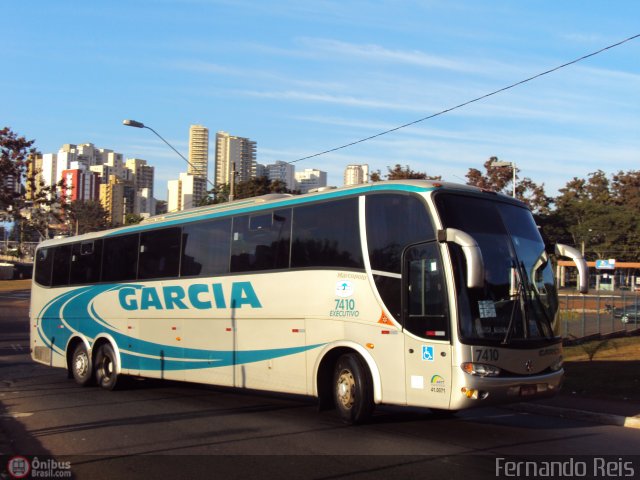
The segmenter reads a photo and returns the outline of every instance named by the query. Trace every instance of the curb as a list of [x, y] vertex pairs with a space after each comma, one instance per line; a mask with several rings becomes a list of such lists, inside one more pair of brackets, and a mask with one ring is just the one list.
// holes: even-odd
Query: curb
[[640, 416], [628, 417], [620, 415], [602, 413], [590, 411], [528, 403], [522, 403], [504, 407], [509, 409], [521, 412], [539, 414], [593, 422], [606, 425], [620, 426], [620, 427], [640, 429]]

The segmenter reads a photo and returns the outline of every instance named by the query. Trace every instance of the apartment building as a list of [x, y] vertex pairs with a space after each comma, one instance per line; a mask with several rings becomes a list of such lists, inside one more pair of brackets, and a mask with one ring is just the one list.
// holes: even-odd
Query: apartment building
[[232, 170], [236, 172], [235, 177], [236, 182], [246, 181], [256, 177], [256, 143], [247, 138], [234, 136], [226, 132], [220, 131], [216, 133], [215, 184], [217, 186], [231, 183]]

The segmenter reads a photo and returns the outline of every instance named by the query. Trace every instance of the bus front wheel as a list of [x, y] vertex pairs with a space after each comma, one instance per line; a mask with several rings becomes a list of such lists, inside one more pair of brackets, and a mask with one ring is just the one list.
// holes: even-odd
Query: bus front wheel
[[341, 356], [337, 361], [334, 372], [334, 397], [336, 408], [340, 417], [345, 423], [352, 424], [357, 424], [366, 421], [371, 415], [374, 408], [371, 377], [368, 369], [360, 357], [356, 354], [350, 353]]
[[93, 379], [93, 372], [89, 355], [86, 347], [83, 343], [79, 343], [74, 349], [71, 360], [71, 372], [76, 383], [82, 386], [87, 386], [91, 384]]
[[95, 365], [95, 374], [98, 385], [103, 388], [109, 390], [114, 390], [118, 381], [118, 374], [116, 368], [116, 356], [114, 351], [110, 344], [106, 343], [99, 347], [96, 357]]

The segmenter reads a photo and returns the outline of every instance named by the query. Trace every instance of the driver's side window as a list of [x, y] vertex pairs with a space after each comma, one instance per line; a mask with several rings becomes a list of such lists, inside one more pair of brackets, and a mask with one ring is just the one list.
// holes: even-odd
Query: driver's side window
[[412, 333], [422, 338], [437, 339], [449, 339], [449, 328], [446, 287], [441, 257], [436, 241], [407, 248], [404, 254], [403, 272], [405, 299], [403, 311], [404, 315], [404, 327]]

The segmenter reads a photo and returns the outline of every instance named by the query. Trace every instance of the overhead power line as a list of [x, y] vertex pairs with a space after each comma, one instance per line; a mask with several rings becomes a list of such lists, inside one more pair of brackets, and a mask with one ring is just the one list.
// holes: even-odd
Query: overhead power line
[[537, 74], [512, 84], [457, 105], [427, 116], [393, 128], [378, 133], [343, 145], [287, 162], [288, 163], [294, 163], [323, 155], [343, 149], [399, 130], [433, 118], [458, 109], [516, 87], [574, 64], [636, 39], [640, 37], [640, 33], [600, 49], [553, 68]]

